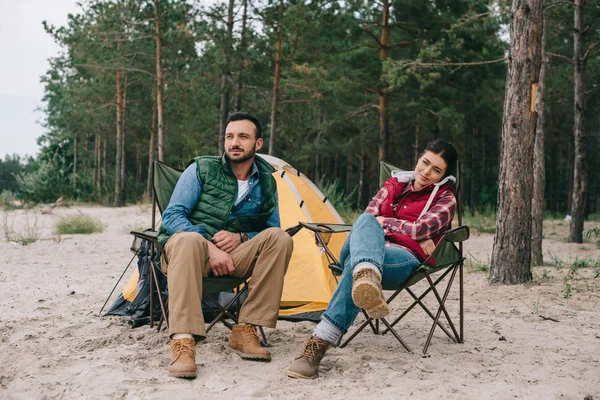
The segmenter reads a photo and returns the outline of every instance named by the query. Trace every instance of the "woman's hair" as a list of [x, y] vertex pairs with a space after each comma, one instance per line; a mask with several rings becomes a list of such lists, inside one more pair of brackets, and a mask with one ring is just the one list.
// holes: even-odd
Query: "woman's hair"
[[429, 151], [442, 157], [447, 164], [447, 168], [444, 177], [454, 174], [456, 168], [458, 157], [458, 153], [454, 146], [449, 142], [443, 139], [438, 138], [428, 143], [423, 153]]

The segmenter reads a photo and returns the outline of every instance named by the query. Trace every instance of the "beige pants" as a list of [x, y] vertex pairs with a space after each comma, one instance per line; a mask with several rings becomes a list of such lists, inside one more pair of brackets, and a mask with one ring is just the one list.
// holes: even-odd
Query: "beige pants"
[[[239, 322], [274, 328], [278, 315], [283, 286], [284, 276], [291, 257], [293, 246], [292, 238], [280, 228], [267, 228], [250, 240], [241, 244], [230, 253], [235, 270], [232, 276], [245, 278], [251, 276], [248, 287], [248, 296], [240, 309]], [[164, 246], [168, 264], [163, 257], [161, 265], [168, 278], [169, 334], [186, 333], [202, 337], [206, 336], [204, 320], [201, 307], [202, 289], [202, 278], [208, 276], [211, 271], [209, 264], [208, 241], [198, 233], [180, 232], [172, 236]]]

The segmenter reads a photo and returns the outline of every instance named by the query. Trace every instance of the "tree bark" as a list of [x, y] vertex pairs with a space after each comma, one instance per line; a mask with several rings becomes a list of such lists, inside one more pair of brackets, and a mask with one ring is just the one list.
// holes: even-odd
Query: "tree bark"
[[160, 11], [160, 0], [153, 0], [154, 8], [154, 12], [155, 30], [156, 34], [155, 38], [156, 44], [156, 93], [157, 115], [157, 120], [158, 130], [157, 134], [158, 138], [158, 160], [164, 163], [164, 148], [163, 103], [163, 93], [164, 89], [162, 59], [162, 45]]
[[121, 197], [118, 206], [125, 206], [127, 199], [127, 185], [126, 162], [126, 148], [125, 146], [126, 128], [127, 86], [128, 86], [127, 81], [127, 72], [124, 72], [123, 79], [122, 111], [121, 150], [121, 191], [120, 189]]
[[78, 158], [77, 149], [77, 135], [74, 136], [73, 153], [73, 159], [74, 157], [73, 166], [73, 180], [72, 178], [73, 193], [74, 197], [76, 195], [77, 185], [77, 163], [78, 161], [77, 156]]
[[101, 185], [103, 177], [102, 174], [102, 165], [101, 150], [102, 142], [100, 134], [96, 134], [96, 148], [97, 146], [95, 157], [97, 165], [97, 169], [96, 174], [97, 174], [95, 191], [98, 197], [101, 195]]
[[148, 161], [147, 187], [146, 191], [148, 199], [152, 199], [153, 181], [153, 174], [154, 152], [155, 154], [154, 145], [155, 141], [156, 121], [157, 108], [156, 101], [153, 105], [152, 119], [148, 155], [149, 153]]
[[222, 154], [224, 147], [224, 136], [226, 127], [226, 123], [229, 113], [229, 97], [230, 87], [229, 83], [230, 77], [230, 69], [231, 59], [230, 54], [232, 50], [233, 13], [234, 4], [234, 0], [229, 0], [226, 36], [224, 46], [224, 65], [221, 80], [221, 85], [220, 89], [221, 93], [220, 110], [220, 125], [218, 143], [218, 154]]
[[532, 259], [533, 265], [543, 265], [543, 253], [542, 249], [543, 227], [544, 200], [545, 184], [545, 159], [544, 130], [545, 107], [544, 98], [545, 94], [546, 64], [545, 50], [546, 42], [546, 17], [544, 14], [544, 26], [542, 34], [542, 62], [540, 70], [539, 81], [537, 89], [537, 100], [536, 109], [538, 113], [534, 147], [534, 178], [532, 208]]
[[503, 116], [501, 158], [499, 180], [499, 194], [496, 227], [489, 279], [491, 283], [514, 284], [531, 281], [531, 209], [533, 189], [533, 154], [537, 116], [535, 109], [535, 100], [542, 58], [542, 48], [541, 43], [545, 0], [513, 0], [512, 5], [510, 37], [511, 43], [509, 52]]
[[[116, 75], [116, 91], [117, 95], [116, 104], [116, 145], [115, 168], [115, 185], [114, 202], [119, 207], [121, 199], [121, 173], [122, 151], [122, 109], [123, 95], [121, 81], [121, 70], [117, 68]], [[120, 43], [118, 43], [118, 47], [120, 47]]]
[[363, 196], [364, 181], [365, 167], [365, 157], [366, 159], [365, 151], [363, 150], [360, 155], [360, 156], [359, 179], [357, 191], [358, 191], [357, 202], [357, 206], [360, 210], [362, 208]]
[[269, 147], [268, 154], [274, 156], [275, 152], [275, 140], [277, 124], [277, 117], [278, 99], [280, 75], [282, 43], [283, 38], [282, 31], [282, 23], [284, 8], [284, 4], [283, 0], [280, 0], [279, 11], [279, 19], [277, 29], [276, 57], [275, 62], [275, 68], [271, 114], [271, 125], [269, 141]]
[[587, 140], [584, 124], [585, 98], [585, 89], [584, 85], [585, 79], [585, 61], [583, 58], [583, 46], [585, 29], [583, 12], [585, 0], [574, 0], [574, 54], [573, 58], [574, 72], [574, 168], [573, 185], [571, 207], [571, 218], [569, 236], [569, 242], [582, 243], [583, 239], [583, 230], [588, 187], [587, 188], [588, 181], [587, 158], [586, 150]]
[[[388, 96], [387, 87], [381, 87], [378, 89], [379, 105], [379, 134], [380, 138], [379, 149], [379, 161], [385, 160], [389, 133], [387, 113]], [[388, 0], [384, 0], [383, 4], [382, 19], [382, 27], [380, 47], [380, 57], [383, 67], [383, 64], [388, 57], [389, 45], [389, 10], [390, 4]]]
[[247, 29], [247, 12], [248, 0], [243, 0], [243, 12], [242, 23], [241, 38], [240, 51], [238, 52], [239, 62], [239, 69], [237, 87], [236, 91], [235, 106], [235, 111], [240, 111], [242, 107], [243, 85], [245, 62], [246, 57], [247, 39], [246, 35]]

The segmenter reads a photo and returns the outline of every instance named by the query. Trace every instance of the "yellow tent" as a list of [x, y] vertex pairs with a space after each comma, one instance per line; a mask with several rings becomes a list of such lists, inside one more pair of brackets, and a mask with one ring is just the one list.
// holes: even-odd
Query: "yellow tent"
[[[289, 316], [307, 312], [321, 311], [326, 308], [336, 286], [336, 282], [328, 267], [328, 262], [324, 252], [316, 244], [313, 233], [303, 228], [293, 236], [294, 244], [294, 251], [285, 278], [280, 312], [280, 316]], [[277, 182], [281, 226], [284, 230], [301, 222], [343, 223], [342, 219], [332, 205], [321, 192], [309, 179], [283, 160], [271, 156], [259, 154], [266, 160], [278, 171], [273, 174]], [[332, 235], [328, 248], [337, 256], [348, 234], [341, 233]]]

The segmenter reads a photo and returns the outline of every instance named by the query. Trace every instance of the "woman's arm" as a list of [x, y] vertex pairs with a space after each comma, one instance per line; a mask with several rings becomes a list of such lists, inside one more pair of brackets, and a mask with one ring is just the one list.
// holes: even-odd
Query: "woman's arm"
[[456, 197], [451, 191], [447, 191], [439, 196], [435, 204], [422, 216], [414, 222], [392, 218], [386, 218], [383, 226], [392, 232], [399, 233], [406, 235], [413, 239], [418, 241], [434, 237], [440, 230], [450, 223], [454, 215], [456, 207]]
[[367, 207], [363, 213], [369, 213], [377, 217], [380, 215], [380, 207], [388, 195], [388, 191], [384, 186], [372, 199]]

